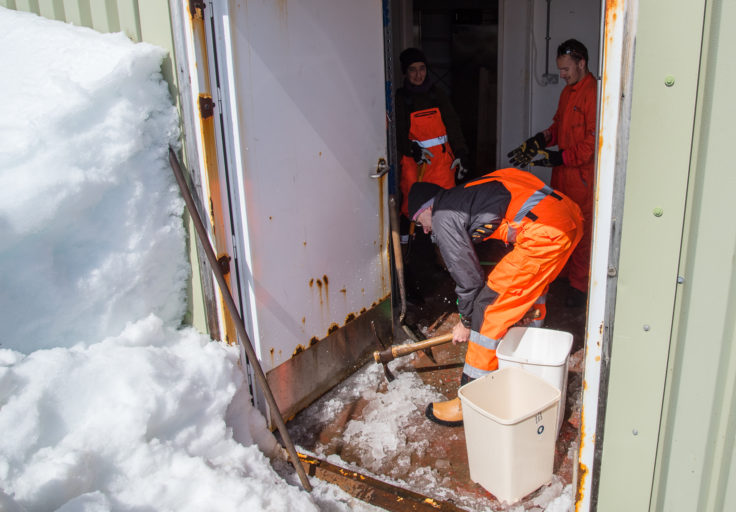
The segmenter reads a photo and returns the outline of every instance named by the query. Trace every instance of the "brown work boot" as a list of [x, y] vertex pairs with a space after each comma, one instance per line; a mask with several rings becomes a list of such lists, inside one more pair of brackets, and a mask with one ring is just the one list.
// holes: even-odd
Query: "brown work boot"
[[463, 426], [463, 418], [460, 397], [455, 398], [447, 401], [430, 403], [425, 410], [425, 414], [427, 418], [436, 423], [444, 426], [455, 427]]

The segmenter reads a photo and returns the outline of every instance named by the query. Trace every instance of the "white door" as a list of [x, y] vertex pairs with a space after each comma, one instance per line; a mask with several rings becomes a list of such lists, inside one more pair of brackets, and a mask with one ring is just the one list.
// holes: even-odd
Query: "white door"
[[[230, 204], [235, 275], [247, 328], [265, 373], [283, 365], [289, 374], [269, 378], [282, 411], [296, 411], [331, 385], [339, 366], [352, 365], [358, 354], [353, 347], [366, 342], [374, 348], [372, 339], [361, 341], [333, 334], [388, 303], [391, 285], [388, 249], [387, 175], [376, 177], [378, 165], [386, 159], [386, 115], [382, 5], [380, 0], [265, 0], [244, 2], [233, 1], [212, 3], [212, 22], [217, 69], [223, 123], [218, 134], [224, 146], [225, 179]], [[321, 343], [327, 338], [340, 338], [338, 345], [347, 345], [350, 353], [334, 354], [346, 348]], [[306, 352], [300, 364], [284, 365]], [[327, 357], [340, 360], [327, 363]]]

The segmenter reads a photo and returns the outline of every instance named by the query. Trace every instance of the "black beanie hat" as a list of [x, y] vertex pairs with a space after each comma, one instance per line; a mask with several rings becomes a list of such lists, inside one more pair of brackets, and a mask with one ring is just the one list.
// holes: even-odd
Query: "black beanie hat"
[[422, 62], [427, 66], [427, 61], [425, 55], [420, 49], [416, 48], [408, 48], [401, 52], [399, 57], [402, 73], [405, 74], [409, 66], [414, 63], [418, 62]]
[[409, 192], [408, 201], [408, 214], [410, 220], [415, 220], [415, 216], [424, 205], [431, 200], [433, 200], [438, 193], [444, 189], [436, 184], [428, 182], [418, 182], [413, 184]]

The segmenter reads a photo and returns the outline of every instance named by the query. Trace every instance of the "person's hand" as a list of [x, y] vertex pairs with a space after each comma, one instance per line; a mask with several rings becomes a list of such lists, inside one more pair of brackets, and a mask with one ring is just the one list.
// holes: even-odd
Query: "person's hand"
[[466, 342], [469, 340], [471, 329], [467, 327], [465, 327], [461, 321], [457, 321], [459, 322], [454, 326], [453, 331], [453, 344], [462, 343]]
[[562, 155], [562, 151], [555, 151], [539, 150], [538, 154], [544, 158], [542, 158], [532, 161], [531, 164], [532, 166], [553, 167], [559, 166], [564, 164], [563, 156]]
[[411, 149], [413, 158], [417, 164], [425, 163], [430, 165], [431, 159], [435, 155], [426, 148], [422, 148], [417, 142], [412, 142]]
[[451, 170], [455, 170], [457, 181], [461, 181], [466, 175], [469, 170], [464, 167], [460, 158], [455, 158], [451, 165]]
[[508, 157], [511, 164], [517, 167], [525, 167], [529, 165], [532, 160], [538, 153], [542, 149], [546, 147], [546, 138], [543, 132], [539, 132], [536, 134], [522, 143], [522, 144], [507, 154]]

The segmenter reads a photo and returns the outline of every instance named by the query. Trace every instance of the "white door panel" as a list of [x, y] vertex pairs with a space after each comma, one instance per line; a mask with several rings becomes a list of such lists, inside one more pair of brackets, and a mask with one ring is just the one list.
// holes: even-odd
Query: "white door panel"
[[378, 160], [386, 157], [386, 136], [382, 17], [380, 1], [305, 0], [277, 1], [225, 2], [213, 7], [224, 126], [222, 134], [227, 152], [228, 176], [240, 286], [246, 310], [243, 314], [265, 371], [275, 368], [308, 346], [380, 302], [390, 294], [390, 272], [387, 247], [386, 178], [373, 179]]

